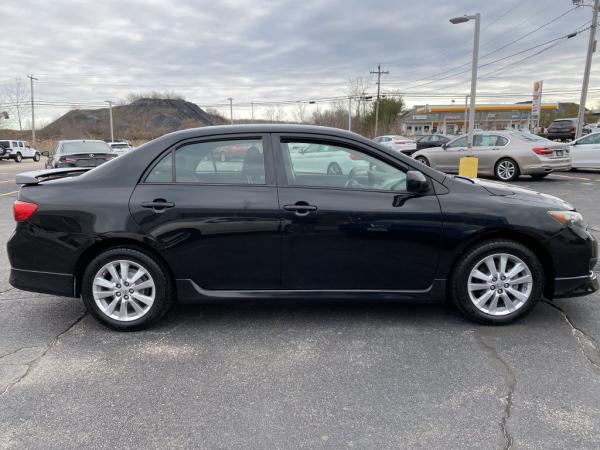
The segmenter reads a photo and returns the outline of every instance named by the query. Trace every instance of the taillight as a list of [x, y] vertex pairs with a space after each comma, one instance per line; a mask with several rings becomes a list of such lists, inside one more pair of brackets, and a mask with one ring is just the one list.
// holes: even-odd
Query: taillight
[[406, 142], [404, 141], [396, 141], [393, 143], [398, 144], [406, 144]]
[[537, 154], [537, 155], [541, 155], [546, 156], [551, 155], [555, 152], [553, 150], [548, 148], [542, 147], [536, 147], [532, 148], [533, 152]]
[[355, 154], [350, 153], [349, 156], [350, 159], [356, 161], [361, 159], [360, 157]]
[[16, 200], [13, 205], [13, 213], [15, 221], [20, 222], [26, 221], [30, 219], [32, 215], [36, 212], [38, 206], [37, 204]]
[[64, 156], [59, 159], [60, 162], [69, 163], [76, 163], [76, 159], [69, 158], [65, 156]]

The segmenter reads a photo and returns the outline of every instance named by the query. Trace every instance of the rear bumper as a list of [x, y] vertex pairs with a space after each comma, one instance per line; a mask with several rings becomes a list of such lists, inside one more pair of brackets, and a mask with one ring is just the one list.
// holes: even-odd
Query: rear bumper
[[588, 295], [598, 291], [600, 285], [596, 273], [592, 271], [587, 275], [578, 277], [560, 278], [555, 279], [554, 286], [554, 298], [575, 297]]
[[11, 268], [10, 278], [9, 281], [12, 286], [18, 289], [27, 291], [57, 295], [69, 297], [74, 297], [74, 278], [72, 274], [67, 274], [37, 271], [26, 270]]
[[563, 159], [559, 161], [542, 161], [538, 164], [529, 165], [523, 168], [522, 173], [526, 175], [529, 174], [538, 174], [556, 172], [564, 171], [568, 171], [572, 168], [570, 160]]
[[547, 134], [547, 138], [550, 139], [574, 139], [575, 133], [573, 132], [560, 132], [562, 133], [554, 132], [548, 132]]

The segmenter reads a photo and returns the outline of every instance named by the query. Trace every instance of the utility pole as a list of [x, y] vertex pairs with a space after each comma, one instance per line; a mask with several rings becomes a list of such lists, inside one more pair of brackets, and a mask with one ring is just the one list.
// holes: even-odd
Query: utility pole
[[472, 63], [471, 83], [470, 104], [469, 118], [468, 147], [470, 151], [473, 147], [473, 143], [475, 123], [476, 93], [477, 75], [479, 51], [480, 30], [481, 14], [477, 13], [473, 15], [467, 15], [450, 19], [451, 24], [458, 24], [467, 22], [473, 19], [475, 23], [474, 32], [474, 39]]
[[353, 97], [349, 96], [348, 101], [348, 130], [351, 131], [352, 121], [352, 112], [351, 107], [352, 109], [352, 98]]
[[110, 130], [111, 142], [114, 142], [114, 134], [113, 123], [112, 104], [113, 102], [109, 100], [104, 101], [109, 105], [109, 114]]
[[575, 139], [581, 137], [585, 118], [585, 107], [587, 99], [587, 95], [591, 68], [592, 58], [596, 45], [595, 37], [597, 28], [597, 18], [599, 6], [599, 0], [594, 0], [591, 25], [584, 73], [580, 98], [578, 120]]
[[376, 137], [378, 133], [379, 106], [380, 100], [380, 93], [381, 75], [386, 74], [390, 72], [381, 70], [381, 64], [378, 64], [377, 71], [371, 71], [370, 74], [377, 74], [377, 99], [375, 115], [375, 120], [374, 137]]
[[464, 119], [463, 132], [466, 132], [467, 130], [468, 111], [468, 100], [470, 96], [467, 94], [465, 97], [465, 104]]
[[254, 121], [254, 104], [255, 103], [251, 102], [251, 120]]
[[232, 107], [233, 98], [229, 97], [231, 98], [228, 98], [230, 105], [230, 124], [233, 125], [233, 105]]
[[36, 145], [35, 122], [34, 101], [34, 97], [33, 80], [38, 81], [38, 78], [36, 78], [31, 75], [27, 75], [27, 76], [30, 80], [30, 84], [31, 104], [31, 111], [32, 117], [31, 121], [32, 141], [32, 146], [34, 149]]

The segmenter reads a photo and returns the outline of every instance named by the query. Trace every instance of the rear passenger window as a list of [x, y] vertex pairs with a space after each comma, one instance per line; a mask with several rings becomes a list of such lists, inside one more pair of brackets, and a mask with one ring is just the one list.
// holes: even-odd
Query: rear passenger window
[[[184, 145], [175, 151], [175, 182], [180, 183], [233, 184], [265, 184], [264, 152], [262, 139], [248, 139], [246, 140], [235, 140], [204, 142]], [[172, 158], [171, 153], [159, 162], [147, 177], [146, 182], [172, 182]]]

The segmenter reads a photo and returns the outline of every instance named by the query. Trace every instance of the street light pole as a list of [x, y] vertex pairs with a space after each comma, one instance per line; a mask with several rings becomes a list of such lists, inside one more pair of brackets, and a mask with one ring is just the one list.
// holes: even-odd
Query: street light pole
[[468, 112], [468, 103], [469, 95], [466, 95], [465, 98], [465, 103], [464, 118], [463, 131], [465, 131], [467, 130]]
[[230, 124], [233, 125], [233, 105], [232, 107], [233, 98], [229, 97], [231, 98], [228, 98], [230, 105]]
[[32, 142], [32, 146], [34, 149], [36, 145], [35, 122], [34, 99], [34, 95], [33, 80], [37, 81], [39, 80], [31, 75], [26, 76], [30, 79], [30, 83], [31, 105], [31, 113], [32, 117], [31, 122]]
[[470, 101], [469, 120], [468, 143], [469, 148], [473, 148], [473, 135], [475, 122], [476, 88], [477, 79], [478, 59], [479, 49], [481, 13], [477, 13], [474, 15], [467, 15], [450, 19], [451, 24], [457, 24], [466, 22], [471, 20], [475, 20], [474, 40], [472, 64], [471, 85]]
[[595, 50], [596, 42], [595, 38], [597, 27], [597, 18], [599, 6], [599, 0], [594, 0], [592, 20], [588, 44], [587, 55], [586, 59], [579, 106], [578, 119], [575, 139], [581, 137], [585, 118], [585, 108], [587, 97], [592, 59], [592, 57]]
[[112, 101], [107, 100], [105, 101], [109, 106], [109, 116], [110, 130], [111, 142], [114, 142], [114, 131], [113, 124]]
[[351, 131], [352, 123], [352, 113], [351, 109], [352, 107], [352, 98], [353, 97], [349, 96], [348, 101], [348, 130]]

